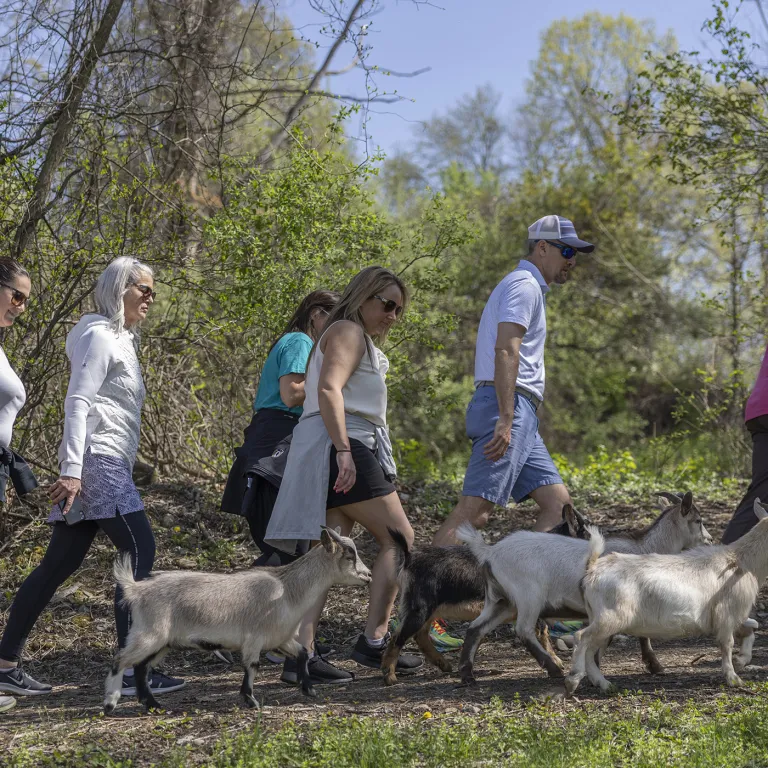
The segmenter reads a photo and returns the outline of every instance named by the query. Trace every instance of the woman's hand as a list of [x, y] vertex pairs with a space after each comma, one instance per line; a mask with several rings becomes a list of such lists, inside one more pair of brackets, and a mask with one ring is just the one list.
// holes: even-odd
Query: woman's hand
[[64, 500], [67, 500], [61, 513], [66, 514], [69, 510], [75, 498], [81, 492], [81, 479], [67, 476], [61, 476], [49, 489], [48, 493], [53, 502], [57, 504]]
[[356, 467], [351, 453], [347, 451], [337, 453], [337, 462], [339, 473], [336, 481], [334, 485], [334, 491], [338, 493], [347, 493], [354, 485], [356, 481]]

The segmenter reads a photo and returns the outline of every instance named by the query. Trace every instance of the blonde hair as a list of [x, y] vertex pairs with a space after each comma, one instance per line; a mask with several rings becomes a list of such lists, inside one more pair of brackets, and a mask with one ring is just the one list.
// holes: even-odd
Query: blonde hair
[[[379, 266], [370, 266], [362, 270], [349, 282], [337, 304], [330, 313], [326, 323], [326, 327], [339, 320], [349, 320], [358, 324], [365, 330], [361, 309], [363, 303], [392, 285], [397, 286], [402, 296], [403, 312], [405, 312], [410, 298], [408, 290], [403, 281], [395, 274], [389, 270]], [[385, 341], [388, 331], [384, 332], [373, 337], [379, 344]]]

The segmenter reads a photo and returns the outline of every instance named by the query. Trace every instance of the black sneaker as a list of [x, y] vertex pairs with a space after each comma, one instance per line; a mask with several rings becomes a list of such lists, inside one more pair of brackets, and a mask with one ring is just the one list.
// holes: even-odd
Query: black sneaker
[[[383, 644], [377, 648], [372, 647], [367, 641], [364, 634], [360, 634], [352, 653], [351, 658], [361, 665], [376, 669], [380, 669], [384, 653], [391, 637], [389, 631], [385, 636]], [[398, 659], [396, 667], [396, 671], [400, 673], [412, 671], [422, 666], [424, 662], [421, 657], [413, 654], [401, 653]]]
[[[354, 675], [349, 672], [339, 669], [323, 659], [321, 655], [315, 655], [309, 661], [310, 685], [335, 685], [346, 684], [354, 680]], [[295, 659], [286, 658], [284, 663], [281, 681], [291, 684], [298, 684], [298, 666]]]
[[[185, 686], [185, 681], [181, 679], [175, 679], [157, 671], [153, 670], [150, 679], [150, 690], [153, 695], [157, 695], [171, 692], [179, 690]], [[133, 675], [124, 674], [122, 682], [121, 696], [136, 696], [135, 676]]]
[[53, 690], [51, 685], [38, 682], [24, 672], [20, 665], [12, 669], [0, 671], [0, 691], [20, 695], [38, 695], [50, 693]]

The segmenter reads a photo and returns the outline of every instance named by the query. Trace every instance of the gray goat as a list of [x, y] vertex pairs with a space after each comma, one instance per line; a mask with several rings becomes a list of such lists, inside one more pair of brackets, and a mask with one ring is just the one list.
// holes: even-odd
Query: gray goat
[[[563, 672], [539, 642], [535, 630], [538, 617], [584, 616], [586, 612], [580, 586], [590, 542], [583, 540], [524, 531], [514, 533], [493, 545], [486, 544], [478, 531], [468, 524], [463, 524], [457, 531], [458, 538], [467, 543], [487, 573], [486, 597], [482, 614], [469, 626], [458, 669], [462, 680], [466, 684], [474, 683], [473, 670], [474, 657], [481, 639], [502, 622], [516, 620], [516, 632], [528, 650], [551, 677], [563, 677]], [[682, 498], [672, 494], [662, 494], [673, 501], [649, 528], [634, 534], [610, 537], [605, 540], [605, 550], [634, 553], [660, 552], [674, 553], [712, 541], [689, 492]], [[644, 664], [654, 673], [663, 672], [647, 638], [640, 638]]]
[[183, 571], [158, 572], [141, 581], [134, 580], [129, 556], [119, 557], [114, 566], [115, 578], [123, 590], [125, 603], [131, 610], [131, 626], [125, 647], [117, 653], [105, 685], [104, 711], [111, 714], [118, 702], [123, 670], [134, 665], [138, 700], [148, 709], [159, 708], [148, 686], [148, 670], [172, 648], [193, 648], [208, 651], [222, 649], [241, 652], [245, 673], [240, 691], [247, 706], [258, 707], [253, 691], [253, 676], [263, 650], [277, 649], [298, 660], [299, 680], [304, 694], [315, 696], [308, 670], [308, 652], [295, 638], [300, 620], [321, 594], [334, 585], [363, 585], [371, 582], [371, 572], [360, 559], [353, 541], [328, 528], [323, 528], [320, 545], [288, 566], [251, 569], [230, 574]]
[[590, 625], [579, 632], [571, 670], [565, 682], [567, 693], [571, 696], [586, 673], [593, 684], [607, 692], [611, 686], [594, 661], [594, 654], [605, 647], [609, 638], [620, 632], [662, 639], [670, 639], [702, 635], [716, 636], [721, 650], [722, 668], [728, 686], [740, 687], [743, 683], [735, 671], [732, 656], [734, 637], [743, 641], [735, 663], [740, 670], [750, 662], [756, 622], [747, 617], [768, 574], [768, 510], [756, 499], [753, 509], [760, 522], [734, 544], [698, 548], [675, 555], [632, 555], [613, 553], [600, 557], [606, 543], [597, 530], [593, 530], [582, 585]]

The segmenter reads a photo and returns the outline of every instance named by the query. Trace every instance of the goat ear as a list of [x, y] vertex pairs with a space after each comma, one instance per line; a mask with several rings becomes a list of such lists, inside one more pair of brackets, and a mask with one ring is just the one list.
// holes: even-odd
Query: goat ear
[[693, 499], [692, 492], [688, 491], [682, 499], [681, 504], [681, 514], [686, 517], [691, 510], [693, 506]]
[[568, 527], [569, 535], [574, 538], [578, 537], [579, 523], [575, 515], [575, 511], [572, 505], [568, 504], [563, 506], [562, 515]]
[[573, 508], [571, 504], [564, 504], [562, 508], [562, 517], [563, 521], [567, 521], [569, 515], [573, 514]]
[[341, 534], [341, 530], [340, 526], [332, 528], [325, 526], [321, 526], [329, 535], [329, 536], [340, 544], [343, 543]]
[[762, 520], [768, 518], [768, 507], [764, 504], [757, 498], [756, 498], [753, 505], [753, 509], [755, 514], [759, 520]]
[[335, 552], [338, 547], [337, 543], [332, 536], [330, 529], [323, 527], [321, 534], [320, 540], [322, 545], [327, 552], [331, 554]]

